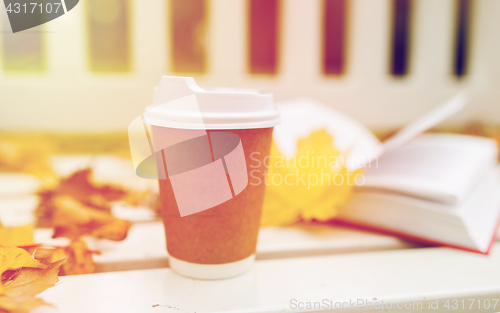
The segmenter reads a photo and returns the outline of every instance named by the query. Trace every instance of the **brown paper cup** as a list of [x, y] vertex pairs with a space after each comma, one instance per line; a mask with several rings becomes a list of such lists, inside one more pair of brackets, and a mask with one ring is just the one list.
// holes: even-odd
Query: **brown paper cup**
[[164, 76], [154, 92], [152, 105], [129, 125], [129, 140], [132, 158], [137, 175], [144, 178], [159, 179], [161, 207], [166, 235], [170, 266], [173, 270], [186, 276], [203, 279], [217, 279], [235, 276], [248, 270], [254, 262], [257, 238], [264, 195], [265, 160], [270, 150], [273, 127], [279, 124], [279, 110], [275, 107], [271, 93], [254, 90], [223, 88], [204, 89], [197, 86], [193, 78], [185, 77]]
[[[243, 188], [238, 186], [234, 174], [232, 177], [230, 162], [226, 159], [225, 168], [229, 170], [229, 174], [225, 173], [232, 192], [229, 200], [200, 212], [190, 214], [182, 216], [181, 212], [187, 212], [182, 207], [182, 196], [190, 198], [189, 190], [179, 190], [174, 181], [167, 173], [164, 179], [159, 179], [161, 206], [161, 210], [166, 233], [167, 249], [170, 256], [170, 265], [172, 269], [186, 276], [204, 279], [217, 279], [231, 277], [242, 273], [250, 269], [254, 260], [265, 188], [264, 180], [265, 172], [264, 158], [269, 155], [273, 128], [269, 128], [222, 130], [207, 130], [210, 140], [212, 157], [218, 158], [214, 140], [218, 134], [229, 133], [237, 135], [241, 141], [246, 165], [247, 185]], [[197, 184], [210, 186], [210, 177], [202, 175], [197, 176], [195, 171], [197, 159], [202, 158], [198, 152], [193, 151], [197, 156], [194, 161], [190, 161], [190, 157], [186, 156], [182, 161], [182, 165], [192, 162], [190, 177], [196, 177]], [[155, 127], [153, 131], [153, 139], [161, 141], [161, 128]], [[161, 162], [167, 165], [169, 157], [163, 154]], [[203, 189], [192, 193], [192, 197], [196, 197], [203, 193]], [[185, 168], [187, 173], [191, 168]]]

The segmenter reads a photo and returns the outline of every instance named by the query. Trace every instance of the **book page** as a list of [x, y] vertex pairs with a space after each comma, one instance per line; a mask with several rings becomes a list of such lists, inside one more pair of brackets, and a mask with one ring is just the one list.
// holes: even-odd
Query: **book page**
[[384, 192], [356, 192], [350, 202], [340, 208], [338, 218], [359, 225], [364, 225], [370, 229], [379, 229], [403, 237], [413, 236], [413, 239], [429, 241], [442, 245], [449, 245], [484, 253], [488, 252], [489, 245], [495, 232], [500, 214], [499, 169], [494, 167], [478, 180], [469, 196], [462, 202], [455, 204], [446, 204]]
[[399, 148], [387, 151], [377, 160], [371, 163], [364, 175], [365, 181], [362, 187], [380, 188], [441, 202], [452, 203], [458, 202], [465, 198], [481, 176], [496, 165], [497, 161], [498, 149], [494, 140], [464, 135], [444, 134], [425, 134]]
[[468, 100], [466, 93], [462, 92], [419, 119], [405, 127], [383, 144], [377, 138], [368, 128], [355, 120], [333, 108], [308, 98], [300, 98], [276, 103], [280, 110], [282, 123], [274, 128], [273, 138], [277, 147], [285, 157], [293, 157], [296, 153], [298, 140], [307, 136], [314, 131], [324, 129], [333, 137], [333, 145], [341, 151], [346, 168], [350, 171], [362, 168], [383, 154], [387, 150], [394, 149], [413, 139], [426, 130], [434, 126], [462, 109]]
[[469, 100], [468, 94], [464, 91], [460, 93], [418, 119], [409, 124], [403, 128], [393, 136], [384, 142], [384, 149], [388, 150], [397, 148], [413, 139], [427, 130], [435, 126], [463, 109]]

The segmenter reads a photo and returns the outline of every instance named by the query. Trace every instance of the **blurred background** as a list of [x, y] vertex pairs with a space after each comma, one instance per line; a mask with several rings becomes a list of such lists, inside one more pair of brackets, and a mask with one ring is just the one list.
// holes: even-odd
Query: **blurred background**
[[471, 121], [493, 124], [500, 123], [500, 57], [500, 0], [172, 0], [82, 0], [75, 8], [60, 18], [35, 28], [12, 34], [4, 8], [0, 9], [0, 132], [43, 132], [80, 133], [125, 132], [129, 123], [151, 103], [153, 87], [158, 84], [162, 75], [193, 76], [200, 86], [219, 86], [257, 88], [273, 92], [277, 101], [300, 97], [310, 97], [342, 111], [375, 130], [400, 127], [461, 89], [469, 89], [473, 98], [467, 109], [447, 122], [454, 125], [463, 125]]

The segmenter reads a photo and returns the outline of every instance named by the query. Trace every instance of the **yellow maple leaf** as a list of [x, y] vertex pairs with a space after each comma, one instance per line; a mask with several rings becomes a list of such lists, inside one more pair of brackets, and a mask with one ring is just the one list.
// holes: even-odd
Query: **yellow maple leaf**
[[22, 267], [17, 275], [3, 285], [4, 289], [4, 294], [0, 296], [0, 312], [4, 311], [12, 313], [26, 313], [30, 311], [34, 308], [41, 305], [47, 305], [44, 301], [35, 297], [36, 295], [50, 287], [54, 286], [59, 281], [58, 276], [59, 269], [66, 259], [62, 259], [48, 265], [44, 268]]
[[60, 246], [48, 247], [35, 245], [32, 247], [22, 247], [29, 252], [33, 252], [32, 254], [35, 259], [46, 265], [48, 265], [54, 262], [58, 261], [67, 257], [64, 246], [58, 247]]
[[[13, 247], [0, 246], [0, 276], [3, 276], [4, 272], [11, 270], [16, 270], [22, 268], [28, 267], [37, 268], [45, 268], [47, 266], [33, 259], [28, 252], [20, 248]], [[0, 295], [4, 294], [4, 289], [2, 285], [0, 285]]]
[[[93, 259], [93, 254], [100, 254], [100, 252], [89, 249], [82, 237], [79, 237], [66, 246], [57, 246], [35, 245], [22, 248], [25, 249], [33, 255], [35, 259], [46, 265], [53, 263], [62, 259], [67, 259], [60, 268], [59, 274], [60, 276], [69, 275], [86, 274], [95, 272], [95, 263]], [[16, 273], [9, 273], [9, 275], [13, 275]]]
[[20, 248], [11, 246], [0, 246], [0, 275], [4, 273], [6, 270], [10, 270], [17, 269], [25, 267], [32, 268], [38, 268], [45, 269], [47, 266], [32, 258], [30, 254], [26, 251]]
[[73, 198], [69, 196], [56, 196], [53, 200], [55, 208], [52, 219], [52, 223], [55, 228], [54, 237], [66, 237], [74, 240], [83, 235], [90, 235], [99, 238], [103, 238], [111, 240], [118, 241], [125, 239], [132, 224], [130, 221], [118, 219], [109, 213], [93, 209], [84, 205]]
[[264, 202], [261, 225], [288, 225], [301, 219], [308, 221], [314, 219], [323, 221], [335, 217], [337, 213], [336, 207], [345, 203], [350, 199], [356, 175], [361, 171], [349, 172], [344, 165], [345, 161], [340, 152], [334, 147], [332, 138], [324, 129], [312, 133], [307, 137], [299, 140], [296, 155], [292, 158], [285, 158], [273, 143], [271, 150], [271, 155], [267, 174], [265, 182], [267, 186]]
[[96, 252], [90, 250], [85, 242], [82, 238], [80, 238], [72, 242], [69, 247], [66, 247], [65, 249], [67, 257], [67, 261], [63, 264], [62, 269], [62, 275], [73, 275], [93, 273], [95, 272], [95, 263], [93, 260], [93, 254]]
[[13, 297], [19, 297], [28, 295], [33, 296], [41, 292], [54, 285], [59, 281], [58, 277], [59, 267], [67, 260], [62, 259], [48, 265], [44, 268], [22, 268], [18, 275], [14, 279], [4, 284], [4, 289], [5, 295]]

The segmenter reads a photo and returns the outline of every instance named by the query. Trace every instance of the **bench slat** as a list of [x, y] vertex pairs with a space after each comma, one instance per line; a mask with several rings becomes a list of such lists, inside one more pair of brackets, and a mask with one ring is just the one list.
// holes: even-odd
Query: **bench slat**
[[[265, 227], [260, 231], [257, 249], [257, 260], [323, 255], [354, 252], [388, 250], [417, 247], [413, 244], [393, 237], [345, 228], [322, 225], [299, 225], [288, 227]], [[97, 272], [159, 268], [168, 266], [167, 254], [165, 246], [165, 236], [162, 222], [148, 222], [146, 223], [135, 223], [130, 230], [127, 238], [121, 242], [114, 242], [107, 240], [94, 240], [88, 237], [87, 241], [91, 249], [100, 250], [103, 254], [94, 256]], [[52, 229], [36, 229], [35, 236], [35, 242], [65, 244], [61, 239], [51, 239]]]
[[[500, 293], [500, 243], [496, 243], [489, 256], [446, 248], [430, 248], [372, 252], [258, 261], [250, 272], [231, 279], [215, 281], [192, 280], [178, 275], [167, 268], [61, 277], [62, 282], [42, 293], [41, 298], [55, 306], [36, 309], [37, 313], [60, 312], [179, 312], [274, 312], [291, 311], [298, 312], [302, 310], [290, 310], [291, 299], [301, 302], [320, 302], [324, 299], [341, 302], [360, 299], [379, 303], [410, 301], [421, 302], [424, 309], [428, 309], [429, 303], [439, 299], [439, 309], [432, 312], [450, 312], [444, 306], [446, 299], [464, 299], [468, 309], [470, 299], [499, 299]], [[351, 312], [381, 312], [380, 307], [356, 310], [345, 310]], [[481, 307], [482, 312], [498, 312], [498, 303], [496, 310], [485, 310]]]

